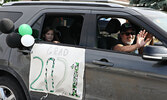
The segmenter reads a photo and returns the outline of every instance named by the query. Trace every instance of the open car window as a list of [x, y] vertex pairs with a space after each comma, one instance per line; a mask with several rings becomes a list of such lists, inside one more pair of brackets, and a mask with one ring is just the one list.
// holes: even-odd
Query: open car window
[[146, 43], [143, 47], [139, 48], [134, 49], [136, 50], [130, 51], [123, 51], [115, 49], [116, 46], [119, 45], [126, 46], [130, 46], [126, 44], [125, 43], [129, 40], [126, 40], [126, 41], [122, 39], [122, 35], [123, 35], [121, 31], [123, 27], [122, 26], [126, 23], [130, 23], [133, 27], [135, 34], [131, 36], [131, 33], [130, 36], [128, 36], [126, 34], [125, 38], [133, 38], [133, 40], [131, 44], [129, 45], [133, 45], [137, 44], [137, 35], [141, 32], [139, 31], [144, 31], [148, 32], [150, 31], [145, 29], [141, 26], [137, 25], [133, 22], [132, 22], [125, 18], [116, 17], [108, 16], [103, 16], [98, 19], [97, 20], [98, 26], [97, 24], [98, 29], [97, 36], [97, 48], [119, 52], [130, 54], [142, 54], [143, 52], [143, 48], [148, 45], [158, 45], [162, 43], [156, 38], [156, 37], [151, 34], [153, 33], [147, 33], [147, 37], [146, 35], [145, 40], [151, 36], [152, 39]]
[[58, 14], [50, 13], [52, 14], [48, 13], [50, 14], [45, 14], [45, 17], [42, 17], [37, 20], [32, 27], [33, 29], [34, 34], [37, 34], [33, 36], [36, 36], [34, 37], [39, 39], [37, 40], [44, 40], [43, 36], [45, 35], [44, 30], [49, 27], [53, 29], [54, 30], [56, 35], [58, 35], [57, 37], [59, 38], [59, 42], [62, 43], [75, 45], [79, 45], [81, 32], [82, 28], [83, 21], [83, 17], [80, 15], [66, 15]]

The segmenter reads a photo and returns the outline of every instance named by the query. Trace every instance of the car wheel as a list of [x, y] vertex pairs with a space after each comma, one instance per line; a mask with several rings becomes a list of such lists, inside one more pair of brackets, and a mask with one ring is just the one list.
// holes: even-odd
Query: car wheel
[[0, 100], [26, 100], [25, 95], [19, 84], [14, 78], [7, 76], [1, 76], [0, 79]]

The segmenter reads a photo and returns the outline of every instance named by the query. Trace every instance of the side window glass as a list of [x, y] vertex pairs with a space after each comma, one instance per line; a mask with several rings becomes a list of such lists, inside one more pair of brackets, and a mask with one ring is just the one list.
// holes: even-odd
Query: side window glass
[[44, 17], [44, 15], [40, 17], [32, 26], [33, 34], [32, 35], [36, 40], [39, 39], [39, 38], [42, 28]]
[[[46, 14], [45, 21], [44, 19], [44, 24], [42, 29], [42, 33], [40, 37], [43, 40], [48, 42], [61, 43], [76, 45], [79, 45], [81, 33], [83, 21], [83, 17], [80, 15], [67, 15], [69, 16], [65, 15], [51, 14]], [[54, 36], [49, 37], [49, 34]]]
[[[11, 20], [15, 23], [22, 15], [22, 13], [20, 12], [8, 12], [2, 11], [4, 12], [0, 11], [0, 19], [7, 18]], [[0, 34], [2, 34], [1, 31]]]
[[20, 12], [1, 12], [0, 10], [0, 19], [5, 18], [7, 18], [13, 21], [14, 22], [16, 22], [22, 15], [22, 13]]
[[147, 30], [141, 26], [135, 24], [135, 22], [131, 22], [130, 20], [124, 18], [107, 16], [108, 17], [105, 16], [101, 17], [97, 20], [98, 26], [97, 41], [98, 39], [98, 48], [103, 49], [112, 50], [117, 52], [121, 52], [135, 54], [142, 54], [143, 52], [144, 47], [148, 45], [152, 45], [160, 43], [160, 41], [155, 38], [150, 32], [149, 34], [149, 30]]

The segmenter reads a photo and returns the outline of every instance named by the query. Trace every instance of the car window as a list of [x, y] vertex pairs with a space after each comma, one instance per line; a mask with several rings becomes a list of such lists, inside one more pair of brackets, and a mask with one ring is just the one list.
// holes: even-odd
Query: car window
[[[136, 45], [137, 37], [140, 31], [144, 32], [144, 30], [146, 31], [145, 33], [150, 31], [144, 29], [142, 26], [139, 26], [134, 23], [136, 22], [131, 22], [131, 21], [125, 18], [116, 17], [108, 16], [102, 16], [97, 19], [98, 26], [97, 24], [98, 29], [97, 34], [97, 48], [108, 50], [119, 52], [121, 52], [129, 54], [142, 54], [144, 46], [149, 45], [159, 44], [160, 42], [159, 40], [152, 35], [152, 33], [147, 33], [147, 35], [145, 39], [146, 41], [146, 38], [150, 38], [150, 40], [141, 48], [137, 48], [132, 51], [123, 51], [122, 48], [119, 50], [115, 47], [119, 45], [124, 46], [130, 46], [124, 43], [126, 43], [132, 42], [129, 44], [131, 45]], [[130, 23], [130, 25], [132, 25], [134, 34], [130, 33], [131, 34], [125, 35], [128, 33], [123, 32], [123, 26], [127, 24], [125, 23]], [[121, 38], [125, 38], [124, 40]], [[131, 38], [131, 42], [130, 40]]]
[[98, 35], [97, 33], [98, 37], [97, 35], [98, 42], [97, 45], [98, 43], [98, 48], [112, 50], [112, 48], [115, 44], [116, 46], [117, 41], [119, 37], [120, 29], [122, 24], [126, 22], [126, 19], [122, 18], [117, 18], [113, 17], [115, 18], [108, 16], [106, 17], [105, 15], [104, 17], [100, 17], [98, 20]]
[[[41, 36], [39, 36], [41, 40], [45, 40], [44, 37], [45, 32], [44, 32], [46, 28], [53, 28], [54, 30], [54, 34], [56, 34], [58, 39], [60, 43], [70, 44], [75, 45], [79, 45], [81, 32], [82, 28], [83, 21], [83, 17], [80, 15], [62, 15], [51, 13], [53, 14], [46, 14], [45, 19], [44, 17], [42, 28], [41, 28], [40, 23], [42, 23], [42, 19], [40, 19], [35, 23], [33, 27], [35, 29], [39, 29], [37, 30], [41, 29], [40, 35]], [[54, 40], [56, 40], [55, 37]]]
[[[7, 18], [11, 20], [15, 23], [22, 15], [22, 13], [20, 12], [8, 12], [0, 11], [0, 19]], [[1, 35], [1, 31], [0, 33]]]
[[39, 38], [43, 24], [43, 21], [45, 16], [44, 15], [40, 17], [32, 26], [33, 33], [32, 36], [37, 40], [41, 38]]
[[4, 12], [0, 11], [0, 19], [5, 18], [7, 18], [13, 21], [14, 22], [16, 22], [22, 15], [22, 13], [20, 12]]

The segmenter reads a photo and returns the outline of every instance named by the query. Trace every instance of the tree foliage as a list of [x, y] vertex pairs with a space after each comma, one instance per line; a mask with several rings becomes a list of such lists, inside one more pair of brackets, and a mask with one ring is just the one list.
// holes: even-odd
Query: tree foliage
[[20, 1], [18, 0], [4, 0], [4, 4], [5, 3], [13, 1]]
[[167, 11], [167, 0], [130, 0], [130, 4], [136, 5], [139, 6], [150, 7], [155, 9]]
[[20, 1], [18, 0], [3, 0], [5, 1], [1, 4], [0, 5], [0, 6], [4, 3], [15, 1]]

